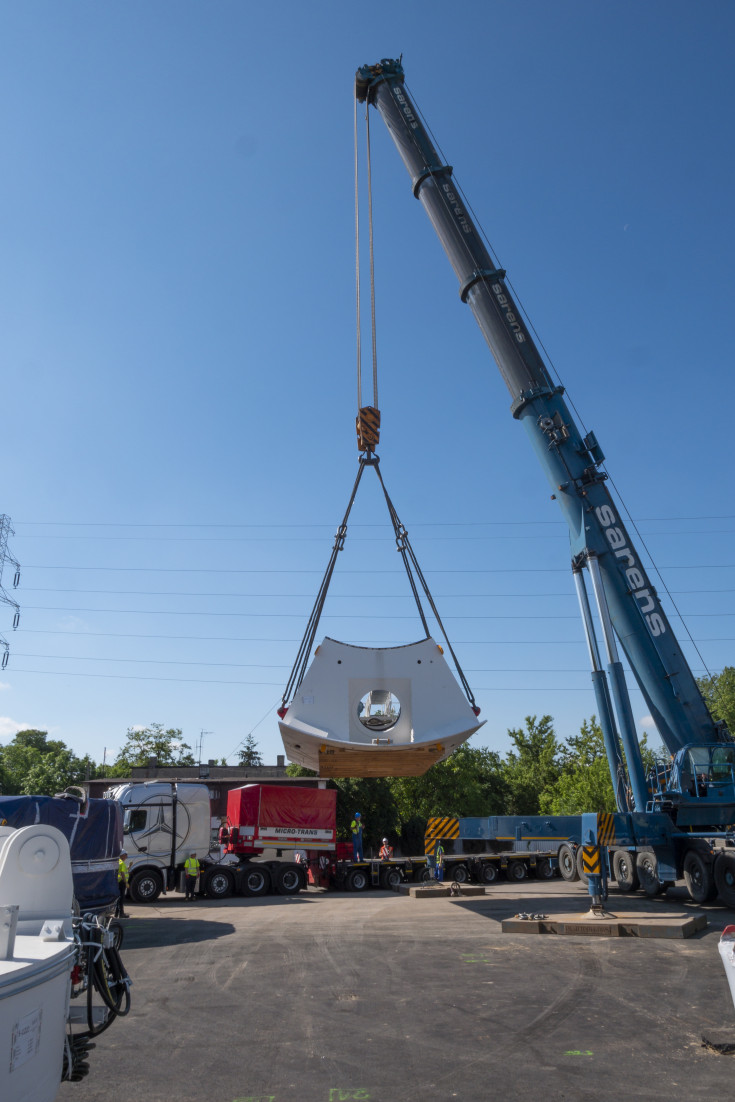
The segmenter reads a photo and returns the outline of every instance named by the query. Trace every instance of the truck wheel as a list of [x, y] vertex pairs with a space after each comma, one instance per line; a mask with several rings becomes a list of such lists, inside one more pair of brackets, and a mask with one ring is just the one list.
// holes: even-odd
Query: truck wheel
[[549, 880], [553, 878], [555, 874], [555, 871], [549, 858], [541, 858], [536, 861], [536, 865], [532, 870], [534, 877], [540, 880]]
[[234, 884], [232, 876], [229, 872], [222, 869], [215, 869], [210, 873], [205, 882], [205, 893], [208, 898], [217, 899], [223, 899], [229, 897], [232, 893]]
[[573, 847], [568, 843], [564, 843], [559, 847], [558, 854], [558, 864], [561, 877], [567, 882], [574, 882], [579, 880], [575, 855]]
[[731, 908], [735, 908], [735, 853], [722, 853], [718, 858], [714, 867], [714, 878], [721, 902]]
[[584, 870], [583, 850], [583, 846], [579, 846], [575, 856], [578, 879], [582, 881], [585, 885], [588, 883], [588, 878]]
[[633, 892], [640, 886], [633, 853], [620, 849], [613, 852], [613, 872], [618, 888], [622, 892]]
[[346, 877], [345, 884], [346, 889], [352, 891], [364, 891], [369, 886], [369, 879], [365, 870], [361, 868], [355, 868], [350, 870]]
[[499, 867], [497, 862], [493, 861], [486, 862], [483, 862], [480, 868], [480, 873], [479, 878], [482, 883], [489, 884], [496, 882], [499, 877]]
[[517, 860], [510, 860], [507, 866], [506, 875], [509, 881], [519, 882], [523, 880], [527, 877], [527, 869], [524, 861]]
[[252, 897], [256, 897], [263, 896], [269, 893], [271, 885], [270, 877], [267, 869], [256, 867], [258, 866], [250, 866], [243, 877], [242, 884], [242, 890], [245, 895]]
[[397, 891], [402, 881], [402, 877], [400, 869], [396, 867], [391, 867], [381, 870], [380, 881], [381, 887], [390, 890]]
[[427, 883], [433, 881], [434, 879], [433, 873], [430, 867], [424, 866], [417, 875], [416, 878], [420, 883]]
[[130, 895], [135, 903], [147, 903], [154, 902], [159, 896], [163, 888], [163, 882], [159, 873], [155, 871], [142, 871], [132, 876], [130, 884]]
[[663, 889], [659, 878], [658, 861], [655, 854], [651, 851], [641, 851], [636, 858], [636, 867], [641, 889], [647, 897], [652, 898], [660, 894]]
[[277, 871], [275, 879], [275, 889], [278, 894], [283, 895], [291, 895], [296, 894], [301, 890], [302, 882], [300, 874], [298, 869], [287, 865]]
[[461, 884], [466, 883], [470, 880], [469, 868], [463, 864], [457, 864], [445, 868], [445, 872], [451, 875], [451, 881]]
[[696, 903], [701, 904], [712, 901], [716, 897], [717, 889], [713, 876], [711, 867], [696, 850], [690, 849], [684, 857], [683, 872], [687, 888], [692, 899]]

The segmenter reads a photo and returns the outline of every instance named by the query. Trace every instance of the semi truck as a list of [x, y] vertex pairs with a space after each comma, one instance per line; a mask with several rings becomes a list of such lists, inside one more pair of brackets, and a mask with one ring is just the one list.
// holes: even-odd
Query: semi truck
[[[617, 808], [601, 828], [619, 886], [642, 889], [651, 896], [682, 876], [694, 901], [703, 902], [719, 894], [724, 903], [735, 907], [735, 743], [725, 724], [710, 713], [658, 595], [608, 487], [603, 452], [594, 432], [581, 432], [566, 401], [564, 387], [554, 381], [507, 280], [507, 273], [493, 258], [475, 224], [451, 166], [440, 156], [405, 85], [402, 60], [385, 59], [357, 70], [355, 85], [356, 100], [379, 111], [411, 179], [412, 192], [426, 211], [457, 278], [460, 298], [471, 309], [511, 396], [511, 415], [523, 425], [569, 528], [572, 572], [590, 661], [592, 682]], [[644, 768], [620, 650], [627, 660], [668, 755], [648, 776]], [[560, 857], [560, 871], [576, 876], [576, 840]], [[532, 835], [540, 823], [519, 818], [514, 826]], [[558, 833], [553, 819], [544, 818], [549, 834]], [[586, 579], [590, 582], [597, 618], [596, 624]]]
[[185, 861], [193, 852], [202, 866], [196, 890], [218, 900], [234, 894], [261, 896], [273, 891], [286, 895], [298, 893], [307, 883], [306, 868], [296, 860], [263, 858], [264, 849], [274, 849], [281, 854], [304, 850], [334, 851], [336, 832], [336, 790], [287, 786], [249, 784], [228, 793], [227, 817], [218, 844], [212, 845], [212, 816], [208, 788], [204, 783], [130, 782], [109, 788], [104, 795], [122, 806], [124, 839], [129, 869], [129, 893], [135, 903], [155, 902], [162, 893], [181, 889]]

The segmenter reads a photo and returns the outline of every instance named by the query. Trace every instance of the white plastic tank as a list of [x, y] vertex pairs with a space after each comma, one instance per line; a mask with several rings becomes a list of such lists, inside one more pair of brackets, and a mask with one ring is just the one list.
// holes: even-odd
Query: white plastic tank
[[51, 826], [38, 824], [14, 830], [4, 827], [0, 833], [0, 1099], [4, 1102], [53, 1102], [60, 1090], [72, 970], [76, 957], [76, 944], [70, 935], [73, 886], [69, 845], [62, 832]]
[[735, 925], [729, 925], [723, 930], [718, 947], [725, 971], [734, 1005], [735, 1005]]

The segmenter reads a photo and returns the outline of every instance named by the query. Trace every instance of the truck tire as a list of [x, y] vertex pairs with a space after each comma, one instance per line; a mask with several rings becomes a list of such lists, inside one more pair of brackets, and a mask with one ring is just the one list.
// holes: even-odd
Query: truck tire
[[382, 870], [380, 876], [380, 884], [382, 888], [389, 890], [397, 891], [402, 881], [402, 875], [399, 867], [389, 867]]
[[714, 867], [714, 878], [720, 899], [724, 905], [730, 908], [735, 908], [735, 853], [727, 852], [719, 854]]
[[429, 866], [424, 866], [418, 873], [415, 878], [421, 883], [427, 883], [434, 880], [433, 872]]
[[232, 893], [234, 885], [232, 874], [225, 869], [215, 868], [208, 873], [204, 885], [204, 891], [208, 898], [215, 899], [223, 899], [229, 897]]
[[293, 895], [298, 893], [302, 887], [302, 880], [299, 871], [295, 866], [286, 865], [277, 870], [275, 878], [275, 889], [278, 894], [283, 895]]
[[579, 880], [579, 876], [574, 849], [570, 843], [563, 843], [559, 848], [557, 857], [560, 874], [563, 880], [570, 883]]
[[345, 881], [345, 886], [348, 891], [365, 891], [369, 885], [369, 876], [366, 870], [358, 867], [350, 870], [347, 875]]
[[163, 881], [161, 876], [156, 870], [144, 870], [132, 875], [129, 889], [132, 900], [137, 903], [148, 903], [156, 901], [163, 889]]
[[578, 878], [585, 886], [588, 882], [588, 877], [584, 871], [583, 846], [579, 846], [575, 856]]
[[527, 868], [525, 862], [520, 860], [512, 860], [508, 862], [506, 870], [507, 880], [515, 882], [520, 882], [527, 878]]
[[683, 865], [683, 873], [687, 888], [692, 899], [696, 903], [701, 904], [712, 901], [716, 896], [718, 887], [715, 883], [711, 866], [696, 849], [690, 848], [685, 855]]
[[499, 864], [495, 861], [488, 861], [481, 864], [478, 878], [481, 883], [488, 884], [495, 883], [499, 878]]
[[639, 886], [639, 882], [634, 855], [626, 850], [620, 849], [614, 851], [612, 863], [614, 876], [619, 890], [626, 893], [635, 891]]
[[532, 870], [534, 877], [540, 880], [552, 880], [555, 874], [555, 870], [549, 858], [539, 858]]
[[636, 868], [641, 889], [647, 897], [653, 898], [663, 892], [663, 886], [660, 882], [657, 857], [653, 852], [644, 850], [638, 853], [636, 857]]
[[266, 895], [270, 892], [271, 886], [271, 882], [270, 875], [267, 868], [263, 868], [256, 865], [252, 865], [247, 867], [242, 879], [242, 893], [251, 897], [258, 897]]
[[455, 865], [445, 866], [445, 876], [453, 882], [461, 884], [467, 883], [470, 879], [470, 874], [467, 865], [459, 863]]

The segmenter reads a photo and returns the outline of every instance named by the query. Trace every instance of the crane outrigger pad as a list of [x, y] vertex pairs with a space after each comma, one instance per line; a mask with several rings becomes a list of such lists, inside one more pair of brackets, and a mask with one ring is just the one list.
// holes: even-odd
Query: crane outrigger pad
[[432, 764], [447, 757], [483, 725], [464, 696], [436, 642], [431, 637], [400, 647], [373, 648], [354, 646], [326, 637], [316, 650], [312, 663], [279, 726], [288, 759], [327, 777], [363, 777], [414, 776], [424, 774]]

